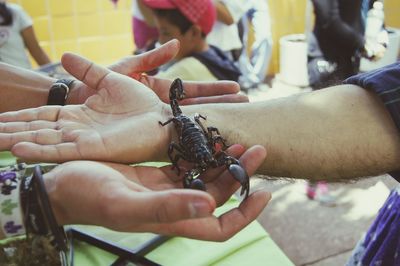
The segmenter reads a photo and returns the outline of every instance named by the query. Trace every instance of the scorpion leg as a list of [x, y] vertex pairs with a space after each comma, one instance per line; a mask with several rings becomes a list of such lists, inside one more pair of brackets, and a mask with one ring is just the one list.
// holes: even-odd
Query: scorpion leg
[[[205, 120], [206, 120], [206, 117], [196, 113], [194, 117], [194, 119], [200, 127], [201, 127], [213, 149], [216, 143], [221, 143], [223, 146], [223, 150], [224, 150], [229, 146], [227, 146], [224, 138], [220, 135], [219, 130], [215, 127], [207, 127], [207, 130], [201, 122], [200, 119], [201, 118]], [[214, 132], [216, 132], [216, 135], [213, 135]]]
[[170, 119], [163, 123], [164, 122], [159, 121], [159, 124], [162, 126], [164, 126], [172, 122], [175, 122], [176, 120], [176, 118], [174, 117]]
[[[221, 143], [223, 146], [223, 150], [225, 150], [229, 147], [228, 146], [226, 143], [225, 139], [221, 136], [219, 131], [218, 128], [214, 127], [210, 126], [212, 127], [207, 127], [208, 135], [209, 133], [211, 137], [212, 135], [213, 143]], [[213, 133], [216, 133], [214, 136]]]
[[197, 169], [193, 169], [186, 172], [184, 177], [183, 180], [183, 184], [184, 188], [189, 188], [194, 189], [201, 190], [205, 191], [206, 189], [204, 182], [199, 178], [194, 178], [195, 176], [199, 176], [201, 173], [201, 171]]
[[206, 119], [206, 117], [202, 116], [203, 115], [197, 113], [194, 115], [194, 119], [199, 126], [200, 126], [204, 133], [207, 133], [207, 131], [203, 124], [201, 123], [200, 118], [204, 119], [205, 121]]
[[222, 136], [218, 135], [214, 135], [216, 136], [213, 136], [212, 140], [215, 146], [216, 143], [218, 143], [222, 144], [222, 150], [225, 150], [229, 147], [226, 144], [225, 140]]
[[[183, 153], [183, 152], [180, 146], [173, 142], [170, 143], [168, 151], [168, 156], [170, 160], [172, 163], [172, 169], [176, 168], [177, 170], [177, 174], [180, 175], [180, 172], [181, 170], [178, 164], [179, 159], [184, 159], [186, 158], [182, 155]], [[175, 149], [176, 151], [180, 152], [173, 157], [172, 155]]]
[[242, 188], [240, 194], [241, 196], [245, 193], [244, 199], [248, 198], [250, 185], [249, 182], [249, 177], [247, 173], [238, 160], [235, 158], [227, 155], [223, 152], [221, 152], [218, 156], [217, 160], [220, 166], [225, 165], [227, 166], [229, 171], [236, 180], [241, 184]]

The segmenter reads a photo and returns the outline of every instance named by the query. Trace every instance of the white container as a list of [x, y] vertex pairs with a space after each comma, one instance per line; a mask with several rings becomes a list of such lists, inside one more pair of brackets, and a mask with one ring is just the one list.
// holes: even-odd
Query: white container
[[375, 44], [377, 40], [377, 36], [381, 30], [383, 26], [384, 18], [383, 3], [379, 1], [375, 1], [373, 5], [373, 8], [368, 11], [366, 21], [365, 36], [366, 40], [372, 44]]
[[389, 41], [387, 49], [384, 55], [380, 60], [376, 61], [371, 61], [362, 57], [360, 65], [360, 70], [361, 72], [365, 72], [373, 70], [396, 62], [398, 59], [400, 48], [400, 29], [392, 28], [387, 28], [387, 29], [389, 36]]
[[284, 82], [288, 84], [301, 87], [305, 87], [309, 85], [308, 77], [307, 64], [307, 45], [306, 38], [304, 34], [294, 34], [281, 37], [279, 41], [280, 47], [280, 79]]

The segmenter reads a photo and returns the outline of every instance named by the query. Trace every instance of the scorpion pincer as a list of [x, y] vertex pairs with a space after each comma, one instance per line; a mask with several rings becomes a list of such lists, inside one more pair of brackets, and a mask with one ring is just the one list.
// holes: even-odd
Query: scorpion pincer
[[[169, 95], [173, 117], [163, 123], [159, 120], [159, 124], [163, 126], [173, 122], [179, 138], [179, 143], [170, 142], [168, 152], [168, 156], [172, 163], [172, 167], [176, 168], [178, 176], [181, 170], [177, 162], [182, 159], [194, 164], [193, 168], [185, 172], [183, 179], [183, 187], [202, 190], [206, 190], [204, 182], [200, 179], [200, 175], [208, 169], [222, 166], [226, 166], [234, 178], [240, 183], [242, 187], [240, 195], [244, 194], [247, 199], [249, 192], [249, 176], [236, 158], [230, 156], [225, 153], [226, 148], [228, 147], [216, 127], [209, 127], [205, 128], [199, 119], [207, 119], [203, 116], [197, 113], [193, 119], [183, 114], [178, 104], [179, 100], [183, 99], [185, 95], [183, 85], [181, 79], [175, 79], [171, 85]], [[216, 146], [218, 142], [223, 148], [217, 151]], [[172, 155], [175, 150], [175, 156]]]

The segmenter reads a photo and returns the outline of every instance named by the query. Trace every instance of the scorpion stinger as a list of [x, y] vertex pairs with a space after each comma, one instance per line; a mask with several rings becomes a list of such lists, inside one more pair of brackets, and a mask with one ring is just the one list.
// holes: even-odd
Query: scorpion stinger
[[[164, 126], [173, 122], [179, 139], [178, 143], [171, 142], [168, 151], [168, 155], [172, 163], [172, 166], [176, 168], [179, 175], [180, 169], [177, 162], [182, 159], [194, 164], [193, 168], [185, 172], [183, 179], [183, 187], [188, 188], [206, 190], [204, 183], [200, 178], [202, 174], [210, 168], [214, 168], [222, 166], [226, 166], [235, 179], [242, 185], [241, 195], [245, 194], [246, 199], [249, 193], [249, 179], [248, 175], [237, 159], [227, 155], [224, 151], [228, 146], [220, 134], [218, 129], [214, 127], [205, 127], [200, 123], [200, 118], [206, 120], [205, 116], [196, 115], [193, 119], [183, 114], [179, 106], [178, 101], [184, 98], [184, 89], [181, 79], [175, 79], [171, 85], [169, 94], [170, 98], [170, 105], [173, 113], [173, 117], [164, 122], [159, 121], [160, 126]], [[222, 144], [222, 150], [218, 151], [215, 149], [217, 143]]]
[[240, 191], [240, 196], [242, 196], [245, 192], [245, 196], [243, 197], [247, 198], [249, 194], [249, 178], [246, 172], [240, 165], [241, 164], [230, 164], [228, 168], [229, 171], [232, 175], [242, 186], [241, 193]]

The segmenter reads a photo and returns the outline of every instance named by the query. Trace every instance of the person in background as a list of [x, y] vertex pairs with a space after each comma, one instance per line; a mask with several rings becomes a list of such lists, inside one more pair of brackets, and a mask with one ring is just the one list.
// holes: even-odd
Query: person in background
[[32, 21], [28, 14], [17, 4], [9, 3], [3, 0], [0, 0], [0, 62], [2, 62], [21, 67], [30, 69], [32, 67], [25, 49], [26, 47], [30, 54], [38, 65], [44, 65], [51, 62], [45, 51], [41, 48], [35, 34]]
[[[268, 4], [265, 0], [260, 1], [226, 0], [214, 0], [217, 12], [217, 20], [211, 32], [207, 37], [208, 43], [215, 46], [224, 51], [228, 58], [232, 59], [238, 67], [241, 73], [238, 81], [242, 89], [247, 92], [249, 88], [254, 88], [264, 81], [271, 55], [272, 38], [271, 33], [271, 27]], [[254, 34], [254, 40], [250, 48], [249, 45], [250, 27], [252, 27]]]
[[[241, 25], [243, 25], [243, 35], [242, 39], [243, 47], [238, 62], [238, 66], [242, 74], [239, 79], [239, 83], [242, 89], [247, 90], [255, 88], [264, 81], [268, 68], [272, 52], [272, 43], [271, 20], [267, 1], [263, 0], [252, 0], [250, 1], [246, 1], [249, 6], [250, 3], [250, 8], [242, 18], [241, 21]], [[250, 26], [254, 34], [254, 41], [249, 48]]]
[[154, 24], [151, 20], [151, 10], [144, 5], [142, 0], [132, 0], [132, 31], [135, 45], [137, 49], [136, 53], [140, 53], [140, 51], [146, 51], [153, 47], [158, 38], [158, 31]]
[[243, 46], [238, 27], [241, 19], [246, 13], [250, 8], [249, 1], [239, 0], [214, 0], [213, 2], [216, 8], [217, 19], [211, 31], [207, 36], [207, 42], [213, 46], [217, 47], [225, 53], [227, 57], [234, 61], [238, 60], [239, 55], [238, 51], [242, 50]]
[[377, 57], [382, 56], [381, 48], [385, 46], [386, 38], [381, 38], [382, 42], [380, 46], [373, 47], [364, 39], [365, 21], [365, 11], [376, 0], [357, 0], [353, 1], [339, 0], [311, 0], [314, 8], [315, 20], [315, 25], [312, 33], [309, 34], [308, 42], [309, 46], [309, 60], [308, 65], [310, 84], [313, 89], [318, 89], [341, 83], [345, 79], [359, 72], [360, 58], [363, 56], [372, 59], [378, 59]]
[[[345, 79], [359, 72], [360, 60], [362, 56], [374, 60], [378, 59], [383, 55], [380, 51], [386, 46], [384, 37], [382, 44], [374, 47], [365, 39], [364, 34], [366, 21], [366, 13], [375, 0], [358, 0], [354, 1], [336, 0], [311, 0], [314, 9], [315, 21], [313, 32], [308, 34], [309, 54], [308, 70], [310, 86], [314, 89], [318, 89], [341, 83]], [[327, 184], [323, 182], [308, 182], [306, 186], [306, 194], [309, 199], [315, 199], [327, 204], [333, 204], [335, 199], [329, 192]]]
[[184, 80], [209, 81], [222, 80], [230, 80], [237, 81], [241, 72], [227, 56], [218, 48], [207, 43], [206, 37], [211, 31], [216, 18], [216, 10], [211, 0], [187, 1], [161, 0], [162, 1], [146, 0], [142, 2], [153, 10], [154, 16], [155, 24], [159, 32], [159, 42], [162, 44], [170, 40], [175, 38], [180, 41], [180, 50], [174, 61], [160, 68], [156, 77], [174, 79], [178, 77]]
[[[133, 40], [136, 49], [134, 53], [139, 54], [154, 48], [155, 43], [158, 38], [158, 33], [157, 29], [154, 25], [152, 17], [151, 10], [143, 4], [143, 0], [132, 0], [131, 15], [132, 13], [132, 32]], [[118, 0], [110, 0], [117, 6]]]

